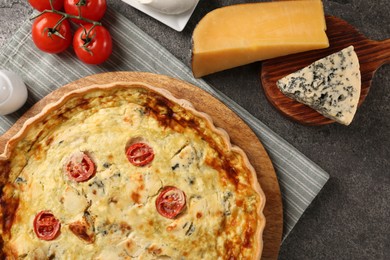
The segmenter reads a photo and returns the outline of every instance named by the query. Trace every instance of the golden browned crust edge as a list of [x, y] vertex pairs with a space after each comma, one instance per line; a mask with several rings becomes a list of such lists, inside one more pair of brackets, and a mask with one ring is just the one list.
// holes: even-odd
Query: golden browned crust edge
[[230, 150], [241, 155], [244, 160], [245, 164], [250, 171], [252, 176], [251, 181], [252, 179], [251, 185], [258, 194], [260, 198], [260, 203], [257, 210], [259, 218], [255, 236], [259, 238], [258, 250], [254, 254], [254, 259], [260, 259], [263, 247], [263, 241], [262, 236], [265, 226], [266, 220], [263, 212], [266, 200], [265, 195], [259, 184], [255, 170], [244, 151], [239, 147], [231, 144], [229, 134], [223, 129], [215, 126], [212, 119], [208, 114], [196, 110], [190, 101], [183, 99], [179, 99], [173, 96], [168, 90], [155, 87], [145, 83], [136, 81], [132, 82], [117, 81], [112, 83], [99, 85], [99, 84], [92, 85], [69, 92], [56, 102], [46, 105], [41, 112], [27, 120], [17, 134], [12, 137], [6, 144], [3, 154], [0, 154], [0, 163], [9, 160], [12, 151], [20, 140], [22, 140], [32, 126], [41, 121], [50, 113], [63, 105], [70, 99], [77, 96], [98, 90], [102, 90], [119, 87], [141, 87], [155, 92], [170, 100], [188, 110], [195, 115], [206, 120], [210, 129], [220, 135], [224, 140], [229, 150]]

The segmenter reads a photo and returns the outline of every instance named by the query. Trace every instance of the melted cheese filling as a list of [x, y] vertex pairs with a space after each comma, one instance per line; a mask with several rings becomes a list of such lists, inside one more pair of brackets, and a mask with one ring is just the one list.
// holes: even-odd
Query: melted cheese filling
[[[21, 169], [15, 180], [16, 193], [20, 200], [19, 206], [16, 216], [17, 224], [13, 225], [11, 231], [12, 236], [8, 246], [17, 257], [70, 259], [82, 255], [84, 259], [116, 259], [124, 258], [153, 259], [165, 257], [175, 259], [195, 258], [200, 259], [217, 259], [227, 254], [226, 240], [230, 239], [232, 243], [239, 242], [248, 225], [245, 214], [252, 210], [254, 215], [259, 198], [255, 193], [245, 194], [246, 208], [237, 206], [237, 201], [242, 199], [232, 183], [219, 180], [226, 178], [207, 162], [216, 157], [216, 151], [200, 136], [190, 128], [175, 129], [161, 125], [155, 117], [149, 115], [143, 106], [129, 102], [123, 102], [119, 105], [95, 109], [96, 103], [86, 112], [76, 113], [51, 129], [37, 142], [31, 152], [19, 153], [11, 163], [13, 169]], [[163, 186], [175, 186], [186, 193], [186, 209], [175, 219], [164, 218], [156, 211], [155, 200]], [[64, 166], [71, 155], [80, 152], [88, 152], [96, 166], [96, 175], [88, 181], [79, 183], [69, 179], [64, 171]], [[36, 214], [43, 210], [49, 210], [61, 221], [61, 233], [55, 240], [45, 241], [38, 239], [33, 230], [33, 221]], [[133, 166], [127, 159], [125, 152], [128, 141], [143, 140], [153, 148], [155, 155], [153, 162], [145, 167]], [[86, 219], [91, 227], [89, 231], [93, 234], [94, 240], [91, 244], [69, 230], [69, 224]], [[229, 221], [234, 221], [234, 227]], [[229, 230], [225, 230], [229, 223]]]

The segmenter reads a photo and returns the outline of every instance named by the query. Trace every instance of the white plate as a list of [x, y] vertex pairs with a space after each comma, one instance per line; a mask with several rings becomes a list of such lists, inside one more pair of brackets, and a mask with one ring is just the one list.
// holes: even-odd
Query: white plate
[[199, 1], [197, 1], [193, 8], [183, 13], [175, 15], [171, 15], [165, 14], [158, 12], [147, 6], [139, 3], [138, 0], [121, 0], [124, 2], [130, 5], [139, 10], [172, 28], [179, 32], [183, 30], [189, 20]]

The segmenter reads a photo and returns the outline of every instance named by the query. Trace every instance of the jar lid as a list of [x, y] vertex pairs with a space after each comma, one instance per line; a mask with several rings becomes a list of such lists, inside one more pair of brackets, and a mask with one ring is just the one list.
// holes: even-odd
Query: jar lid
[[0, 104], [1, 104], [6, 101], [9, 97], [11, 93], [11, 91], [9, 87], [9, 83], [7, 78], [3, 77], [0, 76]]
[[26, 102], [28, 93], [25, 85], [21, 77], [17, 74], [11, 71], [4, 70], [0, 70], [0, 115], [6, 115], [14, 112], [20, 108]]

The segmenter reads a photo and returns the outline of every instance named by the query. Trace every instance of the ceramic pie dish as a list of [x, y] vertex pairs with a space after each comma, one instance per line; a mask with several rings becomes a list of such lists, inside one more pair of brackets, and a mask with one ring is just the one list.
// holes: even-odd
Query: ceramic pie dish
[[265, 197], [258, 182], [255, 172], [243, 150], [231, 144], [227, 132], [215, 127], [210, 116], [194, 109], [190, 102], [176, 98], [167, 91], [141, 82], [116, 82], [111, 84], [95, 85], [70, 92], [58, 101], [45, 106], [41, 113], [26, 121], [20, 132], [9, 140], [0, 161], [2, 176], [2, 223], [3, 254], [8, 256], [49, 257], [70, 257], [74, 254], [82, 254], [90, 258], [99, 258], [132, 256], [139, 257], [176, 257], [229, 258], [259, 259], [263, 248], [262, 234], [265, 224], [263, 212]]

